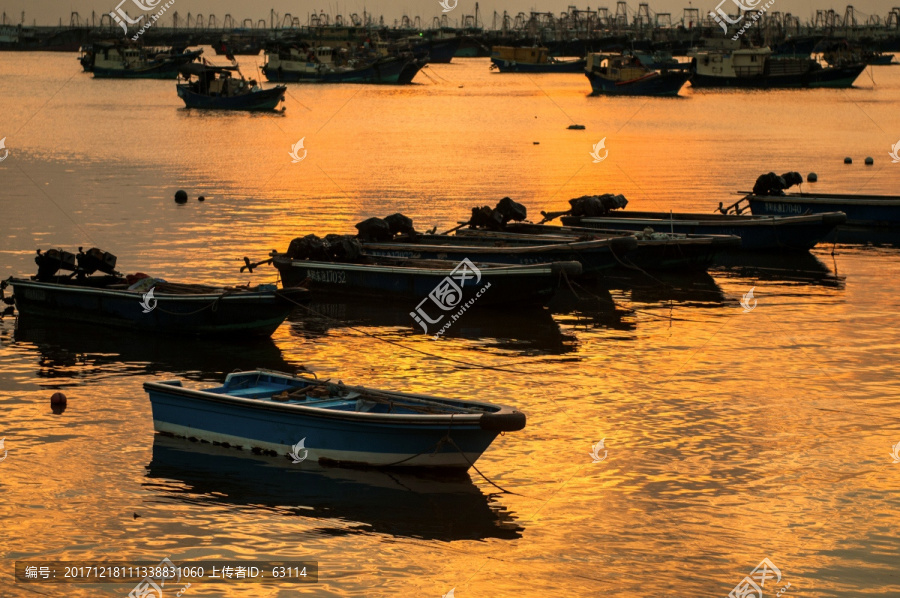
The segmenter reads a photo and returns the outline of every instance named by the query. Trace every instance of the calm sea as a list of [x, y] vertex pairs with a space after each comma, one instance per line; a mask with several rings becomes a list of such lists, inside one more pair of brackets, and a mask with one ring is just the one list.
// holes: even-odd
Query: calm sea
[[[126, 335], [94, 327], [72, 328], [51, 323], [17, 327], [14, 316], [0, 319], [0, 433], [7, 455], [0, 465], [0, 596], [120, 596], [132, 590], [128, 585], [15, 585], [12, 578], [14, 560], [124, 560], [306, 559], [319, 561], [319, 584], [278, 586], [193, 584], [184, 596], [444, 596], [453, 589], [456, 597], [571, 596], [725, 596], [766, 557], [783, 575], [765, 586], [766, 595], [818, 597], [899, 596], [900, 463], [892, 463], [891, 448], [900, 441], [900, 329], [900, 249], [820, 245], [809, 257], [756, 260], [700, 275], [652, 277], [618, 275], [559, 294], [546, 309], [468, 312], [439, 342], [417, 332], [406, 305], [318, 298], [264, 342], [239, 345]], [[185, 281], [270, 282], [274, 269], [239, 274], [243, 256], [260, 259], [305, 233], [351, 232], [358, 220], [402, 211], [424, 228], [449, 229], [474, 207], [511, 196], [531, 211], [563, 209], [571, 196], [609, 192], [626, 194], [632, 209], [711, 211], [768, 171], [818, 172], [820, 191], [897, 193], [900, 169], [887, 154], [900, 137], [900, 67], [874, 67], [850, 90], [685, 92], [676, 99], [592, 98], [584, 76], [492, 74], [485, 58], [429, 67], [408, 87], [291, 85], [284, 115], [211, 114], [184, 110], [171, 81], [102, 81], [82, 72], [74, 54], [0, 53], [0, 133], [10, 153], [0, 166], [0, 276], [33, 274], [35, 248], [97, 246], [117, 254], [119, 270]], [[271, 368], [295, 372], [301, 365], [344, 382], [514, 404], [529, 415], [526, 430], [499, 437], [477, 465], [505, 494], [476, 474], [454, 481], [288, 465], [232, 451], [155, 437], [143, 381], [179, 378], [207, 386], [234, 369]], [[48, 397], [59, 389], [70, 397], [65, 413], [52, 414]], [[759, 305], [746, 314], [738, 301], [752, 286]], [[603, 138], [609, 157], [595, 164], [588, 153]], [[302, 138], [306, 158], [293, 164], [288, 152]], [[593, 463], [591, 448], [604, 438], [606, 459]], [[184, 206], [171, 201], [178, 188], [193, 198]]]

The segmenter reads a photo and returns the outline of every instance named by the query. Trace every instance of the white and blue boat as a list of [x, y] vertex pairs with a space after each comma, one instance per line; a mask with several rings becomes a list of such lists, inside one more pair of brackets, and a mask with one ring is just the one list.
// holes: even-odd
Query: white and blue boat
[[223, 67], [206, 64], [193, 63], [182, 65], [180, 72], [185, 78], [185, 82], [176, 84], [178, 96], [184, 101], [187, 108], [246, 111], [273, 111], [285, 100], [286, 86], [276, 86], [269, 89], [261, 89], [255, 80], [247, 81], [236, 66]]
[[521, 430], [526, 424], [526, 416], [514, 408], [502, 405], [372, 389], [319, 379], [313, 376], [294, 375], [266, 370], [230, 373], [222, 386], [204, 389], [185, 389], [180, 380], [144, 383], [151, 402], [155, 430], [162, 434], [215, 443], [270, 456], [282, 456], [297, 464], [307, 460], [321, 464], [356, 467], [415, 468], [463, 472], [473, 465], [500, 433]]

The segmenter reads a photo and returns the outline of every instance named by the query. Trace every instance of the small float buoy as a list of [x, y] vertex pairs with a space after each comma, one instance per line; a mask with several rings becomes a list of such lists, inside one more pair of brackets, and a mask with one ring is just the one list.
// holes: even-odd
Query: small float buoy
[[175, 202], [178, 203], [185, 203], [189, 200], [187, 194], [184, 190], [180, 190], [176, 192], [175, 197]]
[[202, 196], [202, 195], [198, 197], [198, 201], [200, 202], [204, 202], [205, 200], [205, 196]]
[[570, 130], [584, 130], [586, 126], [578, 124], [573, 124], [568, 126], [569, 131]]
[[844, 162], [846, 164], [852, 164], [852, 158], [850, 157], [845, 157]]
[[533, 145], [538, 145], [541, 143], [537, 141], [535, 141], [534, 140]]
[[65, 394], [61, 392], [55, 392], [51, 397], [51, 405], [63, 405], [67, 404], [67, 398]]
[[812, 172], [808, 174], [807, 179], [808, 182], [817, 182], [817, 174], [813, 172]]
[[871, 157], [866, 157], [865, 160], [865, 164], [868, 165], [873, 165], [874, 163], [874, 159]]

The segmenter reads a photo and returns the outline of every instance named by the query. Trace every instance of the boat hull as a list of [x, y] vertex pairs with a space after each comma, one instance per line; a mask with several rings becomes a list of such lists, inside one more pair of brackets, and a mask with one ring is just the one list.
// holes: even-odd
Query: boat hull
[[[346, 410], [300, 407], [293, 403], [280, 403], [237, 391], [226, 390], [236, 377], [254, 375], [258, 385], [260, 378], [269, 388], [290, 390], [295, 388], [289, 376], [270, 372], [251, 372], [229, 375], [224, 387], [213, 392], [183, 388], [180, 381], [143, 384], [150, 397], [155, 428], [159, 433], [223, 444], [258, 453], [290, 457], [291, 453], [321, 464], [373, 467], [419, 468], [465, 471], [480, 457], [502, 430], [486, 426], [482, 414], [430, 415], [402, 415], [390, 413], [361, 413]], [[505, 420], [500, 427], [520, 430], [524, 425], [524, 415], [509, 408], [502, 408], [506, 413], [496, 415]], [[404, 395], [460, 404], [474, 404], [420, 395]], [[302, 456], [294, 448], [302, 439], [304, 448]]]
[[741, 88], [850, 88], [866, 67], [864, 64], [842, 67], [834, 67], [811, 71], [803, 74], [781, 75], [765, 75], [742, 77], [722, 77], [699, 74], [695, 72], [691, 79], [692, 86], [698, 88], [734, 87]]
[[307, 293], [301, 288], [290, 291], [268, 291], [236, 294], [174, 295], [157, 294], [155, 308], [145, 314], [142, 306], [143, 294], [136, 291], [117, 290], [16, 279], [12, 279], [16, 308], [24, 316], [88, 323], [104, 327], [124, 328], [145, 332], [186, 335], [268, 336], [284, 321], [296, 302], [304, 300]]
[[426, 62], [422, 60], [409, 60], [397, 58], [391, 58], [379, 61], [369, 66], [355, 70], [330, 72], [317, 70], [313, 68], [293, 69], [278, 68], [274, 69], [267, 65], [262, 69], [268, 81], [282, 83], [357, 83], [380, 84], [409, 84]]
[[[359, 264], [302, 260], [293, 260], [287, 257], [275, 257], [272, 264], [280, 271], [284, 287], [303, 286], [312, 290], [320, 290], [348, 295], [380, 295], [401, 296], [413, 300], [425, 298], [448, 277], [452, 277], [457, 263], [448, 261], [446, 267], [394, 267], [386, 265]], [[473, 297], [479, 289], [488, 288], [475, 304], [481, 306], [540, 301], [554, 294], [560, 274], [557, 268], [548, 264], [539, 266], [481, 267], [479, 280], [472, 276], [461, 282], [455, 277], [456, 284], [461, 287], [465, 299]]]
[[607, 216], [584, 218], [567, 216], [562, 218], [563, 225], [639, 232], [649, 227], [658, 232], [672, 232], [680, 234], [715, 235], [734, 235], [741, 239], [740, 249], [753, 251], [766, 250], [783, 250], [806, 251], [825, 240], [836, 227], [847, 220], [843, 214], [823, 214], [811, 216], [797, 216], [787, 217], [780, 213], [778, 218], [724, 217], [708, 214], [680, 213], [670, 215], [653, 212], [637, 212], [621, 213], [611, 212]]
[[654, 73], [650, 76], [627, 82], [618, 82], [602, 77], [596, 73], [587, 71], [586, 75], [589, 80], [594, 94], [601, 95], [648, 96], [677, 96], [686, 83], [691, 77], [691, 73], [680, 71], [669, 71], [661, 73]]
[[282, 86], [231, 97], [221, 97], [198, 94], [190, 90], [189, 85], [179, 84], [177, 90], [179, 97], [184, 101], [187, 108], [244, 111], [273, 111], [283, 101], [286, 88]]
[[92, 69], [94, 78], [111, 79], [176, 79], [179, 72], [179, 64], [175, 63], [165, 63], [144, 68], [132, 69], [115, 68], [115, 69], [94, 65]]
[[594, 241], [537, 246], [507, 247], [495, 247], [491, 245], [465, 245], [466, 239], [453, 240], [451, 236], [447, 241], [455, 244], [430, 245], [417, 243], [363, 243], [364, 249], [368, 255], [421, 259], [438, 259], [458, 262], [464, 259], [480, 262], [503, 264], [520, 264], [525, 265], [575, 261], [581, 263], [583, 275], [592, 276], [621, 264], [623, 257], [637, 246], [637, 242], [632, 238], [617, 238], [599, 242]]
[[900, 226], [900, 197], [880, 199], [860, 197], [857, 201], [848, 197], [832, 196], [834, 197], [810, 195], [806, 196], [795, 195], [777, 196], [756, 196], [750, 195], [748, 199], [751, 210], [755, 215], [788, 215], [842, 211], [847, 215], [847, 224], [852, 226], [857, 225], [880, 226]]
[[542, 73], [576, 73], [583, 72], [586, 63], [585, 59], [579, 59], [570, 61], [552, 62], [536, 64], [537, 63], [526, 63], [514, 61], [509, 61], [504, 59], [491, 57], [492, 64], [500, 73], [509, 72]]

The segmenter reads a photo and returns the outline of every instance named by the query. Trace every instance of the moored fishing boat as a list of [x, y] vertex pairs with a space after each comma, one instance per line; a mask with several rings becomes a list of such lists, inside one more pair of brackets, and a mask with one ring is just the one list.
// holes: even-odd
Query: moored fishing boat
[[189, 51], [167, 51], [117, 43], [96, 43], [82, 61], [83, 69], [92, 71], [95, 78], [119, 78], [176, 79], [181, 66], [192, 62], [201, 56], [203, 50]]
[[272, 82], [349, 83], [409, 84], [427, 61], [409, 54], [403, 54], [395, 56], [365, 57], [351, 57], [347, 51], [328, 47], [318, 47], [311, 49], [304, 49], [295, 45], [266, 50], [265, 55], [266, 62], [262, 70], [268, 80]]
[[579, 73], [585, 68], [585, 59], [581, 58], [569, 60], [560, 60], [550, 56], [547, 47], [516, 47], [494, 46], [491, 53], [491, 69], [495, 69], [502, 73], [507, 72], [554, 73]]
[[649, 227], [658, 232], [695, 235], [734, 235], [741, 239], [741, 250], [790, 250], [805, 251], [824, 241], [835, 228], [846, 221], [846, 215], [839, 212], [790, 216], [732, 215], [677, 212], [611, 211], [601, 216], [583, 216], [565, 215], [560, 219], [565, 226], [595, 229], [641, 231]]
[[[180, 71], [187, 81], [176, 85], [178, 96], [184, 101], [187, 108], [250, 111], [273, 111], [285, 100], [286, 86], [278, 86], [268, 89], [260, 89], [255, 80], [247, 81], [236, 66], [222, 67], [195, 63], [181, 66]], [[231, 75], [236, 72], [240, 75], [239, 79]]]
[[688, 54], [692, 58], [693, 72], [691, 82], [693, 87], [792, 88], [820, 87], [839, 88], [850, 88], [866, 67], [865, 62], [829, 67], [824, 67], [811, 57], [775, 56], [769, 47], [757, 48], [728, 48], [693, 50]]
[[467, 259], [474, 261], [502, 264], [544, 264], [552, 262], [580, 262], [583, 275], [595, 275], [620, 264], [624, 256], [637, 247], [637, 241], [631, 236], [549, 244], [517, 245], [505, 245], [492, 240], [482, 240], [450, 235], [420, 235], [415, 238], [400, 238], [386, 242], [363, 242], [363, 251], [369, 255], [423, 259], [438, 259], [458, 262]]
[[293, 258], [285, 254], [278, 254], [273, 257], [273, 264], [279, 271], [285, 287], [304, 286], [314, 291], [319, 289], [334, 293], [357, 295], [387, 295], [424, 298], [446, 280], [451, 280], [461, 293], [460, 298], [468, 298], [482, 288], [490, 288], [478, 301], [479, 306], [531, 302], [551, 297], [562, 275], [577, 276], [581, 274], [581, 265], [577, 262], [560, 262], [530, 265], [505, 265], [466, 261], [458, 263], [447, 260], [421, 260], [375, 256], [362, 256], [353, 262], [323, 261]]
[[730, 235], [699, 235], [655, 232], [651, 229], [635, 233], [589, 229], [577, 229], [528, 223], [508, 223], [504, 231], [499, 232], [474, 229], [463, 229], [457, 232], [457, 236], [493, 239], [508, 244], [526, 244], [561, 243], [614, 236], [631, 235], [638, 243], [622, 261], [621, 266], [653, 270], [707, 269], [721, 252], [738, 249], [741, 243], [738, 237]]
[[222, 386], [197, 390], [185, 388], [180, 381], [148, 382], [143, 385], [150, 398], [155, 431], [168, 435], [198, 439], [274, 456], [283, 456], [298, 464], [308, 459], [321, 464], [372, 467], [423, 468], [447, 471], [466, 471], [484, 453], [499, 433], [522, 430], [526, 422], [525, 415], [514, 408], [488, 403], [372, 389], [265, 370], [229, 374]]
[[[96, 324], [104, 328], [125, 328], [146, 332], [192, 335], [270, 335], [284, 320], [294, 306], [309, 294], [304, 288], [279, 290], [273, 285], [232, 287], [174, 283], [140, 274], [125, 277], [115, 271], [116, 256], [95, 248], [76, 256], [60, 249], [37, 254], [38, 275], [29, 279], [12, 277], [1, 284], [13, 286], [16, 309], [24, 316]], [[60, 269], [72, 272], [68, 275], [57, 275]]]
[[635, 56], [611, 54], [590, 53], [587, 58], [585, 70], [594, 94], [615, 95], [664, 96], [676, 96], [691, 77], [691, 73], [682, 69], [657, 71], [647, 67]]

